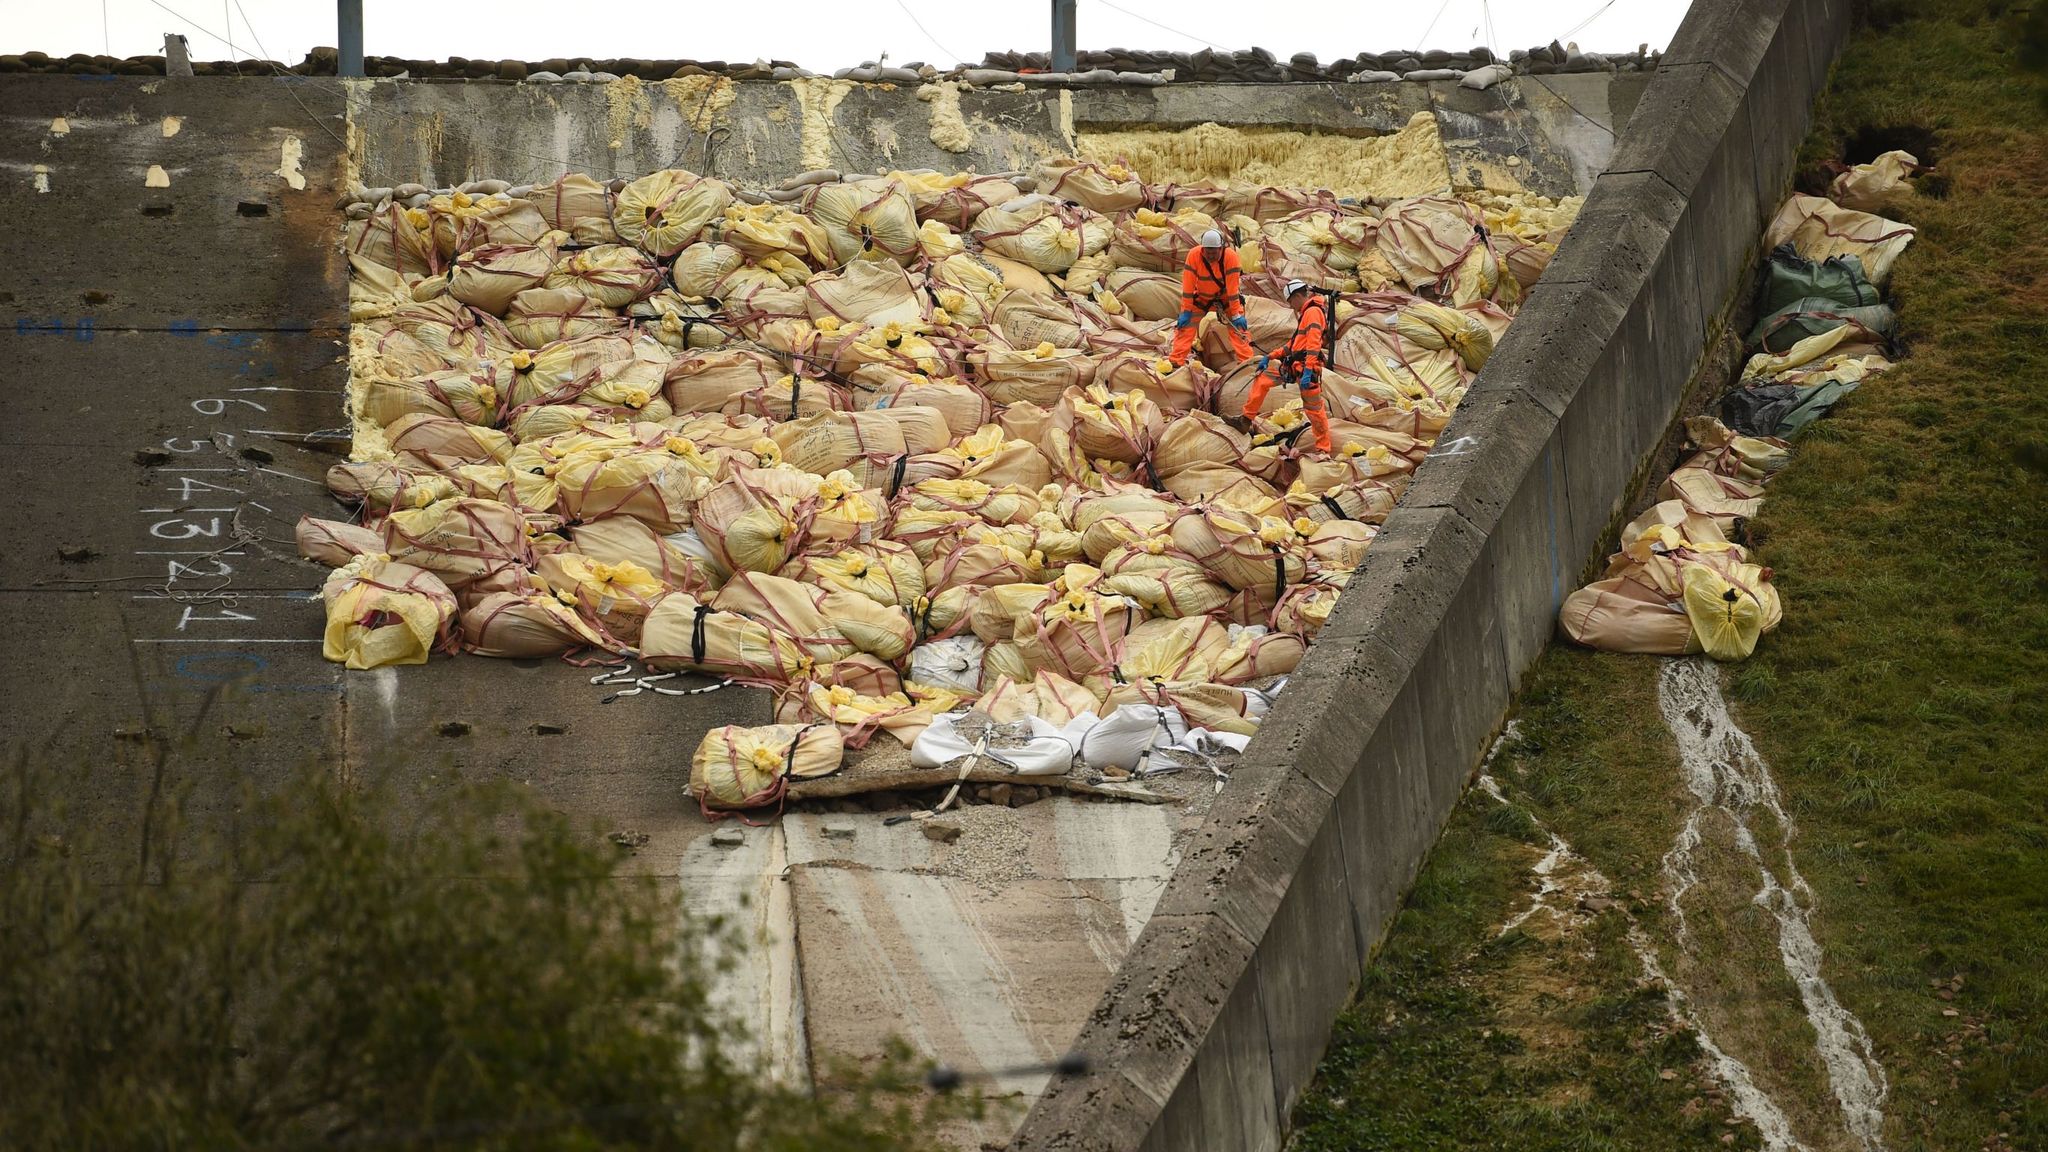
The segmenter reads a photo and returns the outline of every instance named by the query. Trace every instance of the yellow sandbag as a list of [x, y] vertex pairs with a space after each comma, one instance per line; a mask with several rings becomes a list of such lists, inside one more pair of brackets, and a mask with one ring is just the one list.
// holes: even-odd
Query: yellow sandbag
[[689, 670], [757, 684], [786, 684], [809, 673], [815, 661], [789, 637], [768, 625], [733, 612], [719, 612], [685, 593], [675, 592], [659, 600], [643, 622], [639, 653], [650, 669], [658, 671]]
[[1036, 582], [1043, 578], [1044, 560], [1042, 553], [1026, 551], [991, 537], [985, 536], [979, 539], [962, 538], [948, 549], [936, 549], [926, 567], [925, 579], [928, 588], [941, 590], [962, 585], [994, 586], [1022, 582]]
[[1204, 232], [1219, 227], [1213, 217], [1196, 210], [1184, 209], [1168, 214], [1140, 208], [1117, 220], [1107, 255], [1120, 268], [1178, 275]]
[[1062, 727], [1083, 713], [1098, 712], [1102, 706], [1100, 699], [1086, 687], [1053, 672], [1042, 671], [1023, 679], [1006, 674], [983, 678], [988, 686], [976, 706], [1001, 724], [1033, 716]]
[[807, 299], [808, 314], [814, 321], [829, 316], [844, 322], [878, 325], [894, 322], [905, 325], [916, 325], [924, 319], [923, 301], [902, 267], [890, 261], [855, 261], [839, 273], [821, 273], [810, 278], [804, 289]]
[[1098, 383], [1085, 388], [1068, 389], [1052, 412], [1054, 425], [1071, 437], [1074, 446], [1090, 458], [1132, 463], [1144, 460], [1165, 426], [1160, 406], [1140, 392], [1114, 393]]
[[932, 408], [942, 415], [949, 429], [975, 429], [988, 422], [995, 414], [990, 398], [972, 386], [952, 379], [932, 379], [922, 374], [906, 373], [891, 367], [870, 364], [850, 374], [849, 382], [856, 391], [860, 407], [872, 409]]
[[1172, 522], [1171, 534], [1175, 546], [1195, 558], [1222, 581], [1237, 589], [1253, 588], [1271, 589], [1276, 599], [1287, 587], [1300, 582], [1306, 574], [1307, 552], [1302, 536], [1292, 523], [1272, 517], [1254, 519], [1220, 506], [1192, 509]]
[[561, 461], [552, 477], [559, 487], [562, 511], [572, 519], [588, 521], [616, 515], [632, 515], [663, 531], [676, 531], [690, 525], [690, 506], [705, 494], [709, 486], [706, 479], [677, 460], [667, 449], [633, 451], [575, 453]]
[[1042, 509], [1035, 490], [1014, 487], [998, 488], [976, 479], [932, 479], [919, 482], [907, 489], [911, 507], [927, 510], [947, 510], [971, 513], [987, 523], [995, 525], [1026, 523]]
[[1688, 418], [1685, 423], [1688, 440], [1700, 450], [1682, 463], [1681, 467], [1704, 468], [1722, 475], [1761, 483], [1791, 462], [1791, 443], [1775, 437], [1754, 437], [1735, 434], [1718, 420], [1707, 414]]
[[805, 543], [816, 512], [819, 478], [788, 468], [739, 468], [695, 505], [693, 519], [698, 534], [719, 564], [730, 572], [772, 573], [782, 568]]
[[1686, 613], [1654, 587], [1626, 576], [1611, 576], [1597, 580], [1567, 595], [1559, 613], [1560, 627], [1573, 642], [1602, 651], [1660, 655], [1680, 655], [1696, 650], [1697, 641]]
[[331, 467], [324, 480], [330, 492], [346, 503], [359, 504], [372, 513], [380, 513], [389, 509], [422, 507], [458, 495], [454, 485], [444, 477], [429, 471], [411, 469], [389, 461], [343, 463]]
[[425, 663], [432, 651], [451, 647], [451, 626], [459, 609], [455, 595], [431, 572], [373, 554], [358, 557], [335, 571], [326, 580], [321, 591], [327, 619], [323, 640], [323, 658], [355, 670], [391, 665]]
[[789, 206], [771, 203], [755, 205], [734, 204], [724, 210], [722, 222], [715, 227], [717, 238], [755, 261], [779, 255], [820, 267], [832, 265], [831, 247], [825, 232], [814, 220]]
[[1141, 487], [1127, 486], [1099, 497], [1088, 498], [1077, 505], [1072, 523], [1082, 534], [1083, 551], [1091, 561], [1099, 563], [1114, 549], [1152, 535], [1164, 535], [1168, 526], [1184, 509], [1173, 499]]
[[1056, 348], [1082, 349], [1085, 343], [1084, 330], [1065, 298], [1026, 290], [1006, 292], [993, 306], [991, 322], [1009, 344], [1019, 348], [1034, 348], [1048, 343]]
[[1243, 628], [1232, 631], [1228, 645], [1209, 659], [1209, 669], [1205, 678], [1223, 685], [1238, 685], [1292, 673], [1298, 666], [1307, 646], [1306, 640], [1299, 635], [1253, 628]]
[[1086, 352], [1073, 348], [1063, 348], [1044, 342], [1028, 348], [1010, 349], [991, 344], [978, 347], [970, 352], [967, 359], [990, 399], [1003, 404], [1026, 402], [1047, 407], [1054, 405], [1068, 388], [1087, 385], [1094, 380], [1096, 360]]
[[1342, 585], [1321, 581], [1291, 587], [1275, 605], [1270, 617], [1272, 626], [1277, 632], [1290, 633], [1311, 640], [1326, 622], [1342, 592]]
[[525, 520], [516, 507], [488, 499], [457, 498], [439, 501], [422, 508], [394, 511], [382, 524], [383, 550], [391, 559], [435, 573], [450, 589], [461, 590], [522, 571], [532, 562]]
[[974, 479], [996, 487], [1013, 486], [1036, 492], [1051, 480], [1051, 464], [1034, 444], [1009, 437], [999, 424], [984, 424], [979, 430], [936, 452], [914, 455], [905, 467], [903, 484], [912, 485], [927, 479]]
[[704, 178], [684, 170], [672, 169], [649, 174], [627, 184], [618, 195], [613, 212], [613, 223], [622, 238], [651, 255], [664, 260], [685, 249], [712, 220], [719, 218], [732, 201], [732, 190], [720, 181]]
[[900, 609], [880, 604], [861, 593], [832, 591], [776, 576], [752, 572], [738, 572], [711, 600], [715, 610], [736, 612], [766, 624], [786, 636], [817, 663], [827, 663], [859, 651], [890, 662], [904, 656], [916, 641], [912, 624]]
[[1754, 517], [1761, 508], [1764, 493], [1761, 485], [1732, 477], [1720, 475], [1705, 468], [1682, 467], [1673, 471], [1658, 489], [1658, 500], [1679, 500], [1691, 512], [1711, 518], [1723, 524], [1724, 528], [1731, 527], [1734, 519]]
[[464, 303], [495, 315], [504, 313], [517, 293], [541, 284], [548, 278], [556, 256], [554, 244], [539, 245], [495, 245], [471, 249], [455, 257], [448, 278], [447, 293]]
[[1697, 646], [1715, 660], [1728, 661], [1745, 659], [1754, 652], [1760, 633], [1763, 611], [1755, 596], [1738, 587], [1712, 568], [1704, 565], [1689, 565], [1684, 568], [1683, 607]]
[[377, 531], [355, 524], [303, 515], [295, 525], [294, 538], [298, 553], [304, 558], [333, 568], [343, 566], [357, 556], [384, 551], [384, 539]]
[[[665, 372], [664, 393], [677, 413], [704, 413], [769, 415], [780, 420], [833, 408], [836, 391], [825, 382], [801, 382], [790, 376], [787, 384], [778, 384], [787, 376], [779, 361], [762, 351], [744, 348], [724, 348], [697, 352], [671, 361]], [[786, 402], [777, 406], [771, 388], [779, 391]]]
[[1146, 198], [1144, 185], [1126, 168], [1119, 164], [1105, 165], [1086, 160], [1064, 157], [1041, 161], [1033, 175], [1040, 192], [1055, 198], [1075, 202], [1100, 213], [1112, 214], [1140, 208]]
[[1092, 590], [1077, 590], [1049, 599], [1018, 620], [1016, 638], [1020, 656], [1034, 670], [1055, 672], [1077, 682], [1106, 674], [1117, 662], [1127, 636], [1131, 635], [1142, 615], [1131, 601], [1117, 595], [1105, 595]]
[[1173, 319], [1178, 315], [1180, 300], [1180, 284], [1177, 276], [1131, 268], [1117, 268], [1103, 278], [1103, 286], [1115, 296], [1133, 316], [1140, 320], [1155, 321]]
[[1451, 348], [1465, 366], [1475, 372], [1482, 368], [1493, 351], [1494, 339], [1488, 328], [1466, 312], [1412, 298], [1395, 313], [1394, 329], [1397, 334], [1423, 348], [1431, 350]]
[[844, 758], [844, 745], [838, 729], [829, 723], [808, 725], [776, 725], [756, 727], [725, 726], [707, 731], [692, 757], [689, 791], [706, 811], [741, 810], [779, 804], [789, 780], [822, 776], [838, 770]]
[[835, 265], [845, 265], [864, 255], [871, 259], [888, 259], [900, 264], [913, 262], [922, 255], [915, 206], [904, 186], [888, 178], [856, 182], [813, 185], [803, 199], [804, 211], [823, 229]]
[[[1147, 351], [1114, 353], [1103, 358], [1097, 366], [1095, 385], [1113, 393], [1135, 393], [1149, 400], [1164, 413], [1204, 410], [1210, 405], [1219, 382], [1216, 373], [1194, 359], [1177, 368], [1169, 361]], [[1204, 324], [1216, 323], [1211, 317]]]
[[839, 470], [850, 470], [864, 488], [886, 482], [894, 456], [935, 451], [952, 440], [943, 415], [936, 408], [911, 408], [822, 413], [775, 425], [769, 435], [780, 446], [784, 460], [795, 467], [820, 475]]
[[606, 648], [606, 642], [574, 609], [551, 593], [492, 592], [470, 602], [460, 615], [466, 650], [477, 655], [517, 659], [533, 659], [559, 655], [583, 646]]
[[395, 202], [385, 204], [364, 220], [349, 222], [345, 231], [346, 247], [352, 260], [360, 259], [396, 273], [414, 277], [431, 275], [438, 270], [440, 257], [434, 245], [430, 221], [423, 209], [409, 209]]
[[618, 566], [632, 565], [646, 572], [667, 590], [704, 593], [720, 585], [728, 574], [720, 570], [714, 561], [685, 549], [680, 543], [640, 520], [630, 516], [615, 516], [571, 526], [567, 529], [575, 550], [593, 561]]
[[511, 384], [514, 375], [504, 361], [485, 361], [469, 369], [449, 369], [406, 378], [360, 377], [350, 396], [355, 416], [387, 427], [406, 415], [417, 413], [451, 417], [470, 424], [491, 425], [497, 422], [505, 389]]
[[623, 244], [606, 244], [574, 252], [560, 259], [549, 271], [544, 282], [545, 287], [579, 292], [599, 304], [611, 308], [623, 308], [650, 296], [662, 285], [661, 267], [638, 250]]
[[538, 243], [550, 229], [540, 211], [528, 201], [511, 199], [502, 195], [474, 197], [458, 191], [448, 195], [432, 197], [425, 208], [437, 250], [444, 259], [478, 248], [493, 245], [529, 245]]
[[611, 197], [607, 188], [584, 173], [568, 173], [549, 183], [536, 185], [525, 199], [539, 211], [549, 228], [566, 232], [578, 243], [592, 245], [615, 243], [619, 237], [611, 222]]
[[1129, 682], [1149, 680], [1172, 682], [1209, 680], [1213, 660], [1228, 649], [1230, 642], [1227, 628], [1211, 616], [1146, 621], [1133, 628], [1125, 641], [1117, 668], [1123, 680]]
[[[1166, 552], [1164, 538], [1154, 536], [1138, 546], [1126, 546], [1110, 553], [1103, 563], [1107, 574], [1100, 585], [1105, 592], [1134, 599], [1151, 615], [1170, 618], [1206, 615], [1220, 609], [1232, 596], [1233, 590], [1212, 577], [1193, 559]], [[1151, 546], [1160, 546], [1160, 553], [1149, 552]]]
[[1020, 262], [1042, 273], [1064, 273], [1078, 258], [1105, 250], [1113, 233], [1113, 225], [1099, 214], [1077, 206], [1070, 206], [1044, 194], [1024, 195], [987, 210], [975, 219], [972, 232], [989, 252]]
[[880, 540], [827, 555], [804, 554], [794, 558], [777, 574], [786, 578], [832, 590], [859, 594], [886, 606], [910, 610], [925, 594], [923, 562], [909, 546], [890, 540]]
[[578, 291], [540, 287], [523, 290], [513, 298], [505, 312], [505, 327], [518, 343], [529, 349], [537, 349], [553, 341], [577, 340], [619, 331], [625, 323], [615, 310], [607, 308]]
[[637, 644], [646, 614], [671, 589], [644, 568], [632, 562], [609, 563], [570, 551], [560, 551], [539, 557], [535, 565], [536, 574], [556, 598], [577, 608], [604, 630], [605, 634], [626, 645]]
[[1764, 240], [1765, 250], [1790, 242], [1802, 257], [1818, 262], [1836, 256], [1857, 255], [1869, 282], [1881, 288], [1887, 283], [1892, 264], [1912, 241], [1917, 231], [1912, 226], [1834, 204], [1826, 198], [1794, 195], [1783, 205], [1767, 229]]
[[1868, 163], [1856, 165], [1836, 176], [1829, 185], [1829, 198], [1845, 208], [1871, 213], [1882, 213], [1891, 207], [1896, 200], [1914, 196], [1917, 190], [1907, 181], [1918, 169], [1918, 160], [1911, 154], [1900, 149], [1883, 153]]

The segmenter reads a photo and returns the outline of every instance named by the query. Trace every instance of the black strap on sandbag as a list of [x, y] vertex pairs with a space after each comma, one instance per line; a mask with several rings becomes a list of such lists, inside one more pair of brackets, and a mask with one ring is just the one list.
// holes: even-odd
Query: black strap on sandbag
[[789, 407], [789, 419], [795, 421], [798, 417], [798, 406], [801, 393], [801, 375], [792, 374], [792, 392]]
[[909, 455], [906, 451], [897, 457], [884, 500], [893, 500], [900, 491], [906, 475]]
[[713, 610], [707, 605], [700, 604], [695, 607], [691, 638], [692, 664], [701, 667], [708, 652], [706, 620]]
[[1320, 503], [1324, 506], [1340, 521], [1348, 521], [1352, 519], [1338, 502], [1327, 494], [1318, 497]]
[[1276, 604], [1284, 594], [1286, 588], [1285, 567], [1285, 554], [1278, 545], [1272, 545], [1275, 568], [1275, 586], [1274, 595]]

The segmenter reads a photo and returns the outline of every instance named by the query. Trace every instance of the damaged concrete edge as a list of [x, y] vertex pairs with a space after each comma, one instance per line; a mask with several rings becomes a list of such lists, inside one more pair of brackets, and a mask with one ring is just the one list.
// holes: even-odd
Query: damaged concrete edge
[[1155, 913], [1075, 1044], [1094, 1070], [1053, 1084], [1015, 1136], [1013, 1149], [1277, 1149], [1340, 1011], [1527, 671], [1553, 633], [1555, 613], [1620, 517], [1627, 491], [1676, 416], [1682, 398], [1751, 280], [1761, 229], [1784, 191], [1817, 94], [1850, 29], [1850, 0], [1695, 0], [1662, 69], [1643, 93], [1570, 236], [1380, 535], [1332, 617], [1177, 867]]

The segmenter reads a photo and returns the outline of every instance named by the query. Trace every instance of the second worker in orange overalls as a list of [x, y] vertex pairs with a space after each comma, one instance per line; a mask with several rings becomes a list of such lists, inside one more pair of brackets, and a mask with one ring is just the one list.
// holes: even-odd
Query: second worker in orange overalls
[[1241, 289], [1241, 263], [1236, 249], [1227, 245], [1220, 230], [1205, 230], [1198, 246], [1190, 251], [1182, 272], [1180, 310], [1169, 360], [1177, 368], [1186, 364], [1197, 336], [1199, 316], [1207, 312], [1219, 312], [1227, 322], [1225, 330], [1239, 363], [1251, 360], [1255, 354], [1247, 338], [1248, 324]]
[[1241, 420], [1248, 427], [1274, 385], [1293, 382], [1299, 387], [1303, 411], [1314, 434], [1316, 449], [1326, 453], [1332, 450], [1332, 438], [1326, 409], [1321, 392], [1321, 378], [1331, 331], [1330, 296], [1294, 279], [1287, 284], [1287, 299], [1297, 316], [1297, 328], [1285, 352], [1268, 357], [1251, 387]]

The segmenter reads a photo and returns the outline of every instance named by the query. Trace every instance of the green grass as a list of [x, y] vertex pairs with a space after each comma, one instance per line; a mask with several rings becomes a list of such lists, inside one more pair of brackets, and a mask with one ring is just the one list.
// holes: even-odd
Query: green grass
[[[2048, 320], [2048, 219], [2041, 192], [2048, 161], [2040, 87], [2015, 69], [2021, 14], [1981, 0], [1879, 4], [1840, 62], [1801, 160], [1809, 168], [1863, 128], [1931, 128], [1947, 194], [1895, 210], [1921, 232], [1892, 279], [1908, 355], [1800, 440], [1794, 465], [1774, 482], [1756, 528], [1786, 605], [1785, 625], [1723, 681], [1740, 720], [1770, 763], [1798, 828], [1795, 858], [1814, 890], [1826, 979], [1869, 1030], [1891, 1084], [1885, 1140], [1893, 1150], [2048, 1148], [2048, 534]], [[1798, 1127], [1833, 1111], [1798, 1004], [1758, 956], [1761, 932], [1736, 911], [1696, 926], [1702, 957], [1677, 957], [1661, 915], [1657, 869], [1683, 811], [1671, 744], [1655, 714], [1655, 661], [1555, 648], [1541, 660], [1518, 707], [1522, 738], [1496, 770], [1522, 815], [1475, 795], [1458, 808], [1297, 1114], [1301, 1148], [1724, 1148], [1727, 1115], [1654, 1002], [1633, 988], [1639, 967], [1619, 936], [1630, 914], [1704, 990], [1710, 1025], [1770, 1084]], [[1493, 933], [1528, 897], [1532, 815], [1566, 838], [1609, 878], [1623, 905], [1593, 918], [1569, 948]]]

